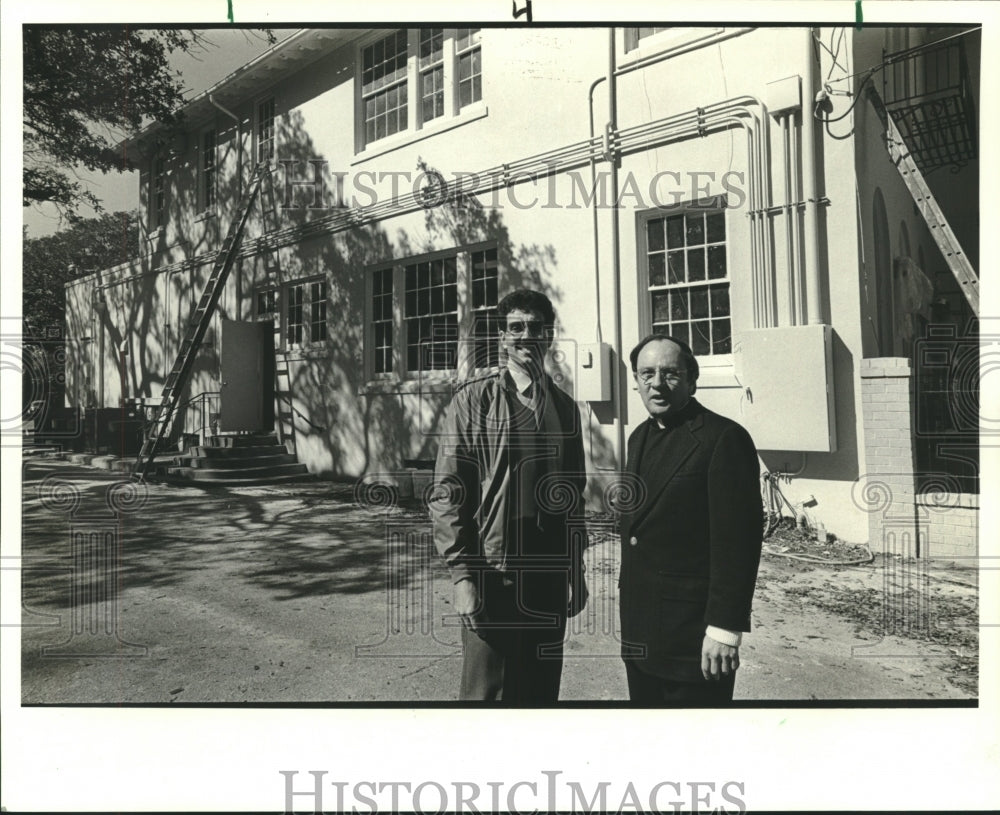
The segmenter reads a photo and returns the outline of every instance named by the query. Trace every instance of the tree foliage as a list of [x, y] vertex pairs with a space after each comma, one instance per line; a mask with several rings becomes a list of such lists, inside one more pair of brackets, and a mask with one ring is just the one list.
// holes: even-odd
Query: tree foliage
[[81, 220], [69, 228], [53, 235], [23, 241], [23, 335], [26, 342], [51, 336], [65, 324], [65, 284], [76, 277], [98, 269], [105, 269], [137, 257], [139, 244], [138, 215], [135, 211], [105, 214], [93, 219]]
[[104, 172], [133, 169], [127, 157], [113, 147], [118, 140], [138, 130], [150, 119], [175, 124], [183, 90], [180, 74], [169, 67], [169, 54], [200, 47], [202, 40], [198, 32], [177, 29], [87, 28], [24, 27], [24, 148], [23, 205], [49, 201], [69, 215], [83, 202], [100, 209], [100, 201], [66, 170], [75, 167]]

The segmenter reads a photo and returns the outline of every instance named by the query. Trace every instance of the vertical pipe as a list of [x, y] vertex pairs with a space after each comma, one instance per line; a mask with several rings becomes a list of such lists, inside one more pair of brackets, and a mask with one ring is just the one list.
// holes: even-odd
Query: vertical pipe
[[794, 204], [791, 166], [793, 162], [791, 143], [792, 139], [790, 118], [792, 114], [785, 112], [780, 115], [783, 141], [783, 155], [784, 197], [783, 213], [785, 220], [786, 246], [786, 279], [788, 303], [788, 325], [796, 325], [796, 311], [794, 278], [796, 273], [795, 268], [795, 258], [793, 218], [797, 218], [797, 205]]
[[[790, 162], [792, 198], [791, 203], [792, 209], [791, 213], [792, 261], [791, 269], [792, 299], [793, 308], [791, 325], [799, 325], [805, 322], [803, 303], [803, 284], [801, 262], [802, 231], [800, 222], [801, 202], [801, 182], [799, 174], [799, 163], [803, 148], [800, 143], [801, 127], [796, 128], [794, 111], [789, 116], [790, 143], [791, 149]], [[803, 121], [805, 116], [803, 109]]]
[[617, 87], [615, 41], [615, 28], [609, 27], [609, 61], [608, 74], [609, 120], [607, 130], [609, 137], [609, 154], [611, 178], [611, 213], [612, 217], [611, 242], [613, 273], [613, 315], [615, 344], [614, 379], [615, 409], [617, 435], [616, 440], [616, 460], [620, 468], [624, 469], [625, 436], [624, 419], [624, 378], [621, 370], [623, 358], [623, 346], [621, 312], [621, 279], [619, 234], [620, 222], [618, 204], [618, 158], [616, 146], [610, 142], [617, 134]]
[[762, 220], [764, 216], [760, 208], [758, 180], [756, 174], [754, 151], [756, 147], [749, 128], [747, 128], [747, 158], [750, 193], [751, 220], [750, 225], [751, 278], [753, 282], [754, 307], [753, 320], [754, 328], [764, 327], [767, 323], [767, 290], [765, 270], [760, 258], [760, 240]]
[[[596, 341], [599, 343], [603, 342], [603, 338], [601, 318], [599, 234], [598, 202], [596, 198], [597, 179], [596, 168], [596, 159], [593, 153], [593, 145], [591, 145], [591, 152], [589, 161], [591, 185], [591, 194], [593, 198], [591, 206], [592, 215], [594, 265], [595, 302], [596, 322]], [[588, 108], [591, 142], [595, 137], [593, 98], [593, 93], [598, 83], [596, 80], [591, 86], [588, 97]]]
[[809, 325], [822, 324], [820, 290], [818, 201], [815, 133], [816, 133], [813, 103], [816, 91], [816, 69], [813, 51], [813, 28], [807, 31], [805, 85], [802, 110], [802, 135], [803, 191], [805, 202], [804, 235], [806, 254], [805, 272], [806, 278], [807, 321]]

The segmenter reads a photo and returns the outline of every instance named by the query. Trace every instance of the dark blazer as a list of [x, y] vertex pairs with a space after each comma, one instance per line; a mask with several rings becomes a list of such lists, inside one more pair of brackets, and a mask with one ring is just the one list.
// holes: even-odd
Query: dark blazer
[[[640, 425], [629, 437], [627, 469], [632, 473], [646, 472], [645, 494], [635, 507], [621, 516], [622, 563], [620, 577], [622, 655], [647, 673], [675, 680], [701, 680], [700, 657], [707, 624], [734, 631], [749, 631], [751, 605], [761, 551], [763, 517], [759, 481], [760, 467], [753, 441], [742, 426], [707, 409], [692, 399], [676, 418], [681, 422], [668, 432], [660, 429], [652, 418]], [[652, 469], [642, 459], [651, 433], [671, 433]]]

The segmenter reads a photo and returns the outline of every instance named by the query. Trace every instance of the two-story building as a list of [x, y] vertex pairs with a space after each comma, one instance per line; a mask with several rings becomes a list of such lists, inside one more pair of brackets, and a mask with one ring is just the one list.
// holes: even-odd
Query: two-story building
[[[589, 498], [597, 508], [615, 492], [625, 437], [646, 416], [627, 369], [628, 350], [651, 330], [688, 339], [701, 362], [698, 399], [752, 431], [766, 472], [788, 501], [785, 509], [845, 539], [927, 556], [972, 557], [977, 552], [978, 466], [978, 340], [967, 288], [927, 225], [946, 217], [973, 267], [978, 269], [978, 35], [967, 26], [927, 28], [521, 28], [312, 29], [299, 31], [187, 103], [181, 132], [155, 123], [122, 145], [140, 171], [143, 229], [140, 260], [80, 278], [67, 286], [69, 352], [67, 394], [71, 404], [117, 405], [129, 399], [157, 402], [227, 233], [245, 205], [256, 166], [268, 168], [186, 389], [178, 426], [205, 433], [204, 405], [221, 431], [277, 430], [312, 473], [405, 482], [407, 468], [433, 459], [439, 422], [456, 382], [497, 363], [495, 307], [505, 292], [525, 285], [550, 295], [560, 318], [550, 371], [580, 405], [590, 469]], [[934, 195], [918, 210], [901, 162], [886, 147], [885, 109]]]

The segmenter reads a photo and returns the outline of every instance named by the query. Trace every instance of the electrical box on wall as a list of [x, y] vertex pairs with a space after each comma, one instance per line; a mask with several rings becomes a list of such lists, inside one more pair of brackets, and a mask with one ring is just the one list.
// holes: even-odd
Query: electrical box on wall
[[798, 74], [767, 83], [765, 91], [765, 104], [770, 115], [797, 110], [801, 105], [801, 78]]
[[612, 397], [612, 382], [611, 345], [603, 343], [580, 344], [578, 351], [576, 383], [576, 397], [577, 401], [600, 402], [609, 402]]
[[832, 329], [827, 325], [810, 325], [751, 330], [735, 334], [733, 346], [734, 371], [743, 390], [742, 409], [739, 420], [750, 433], [758, 449], [779, 451], [832, 452], [836, 450], [836, 436], [833, 382]]

